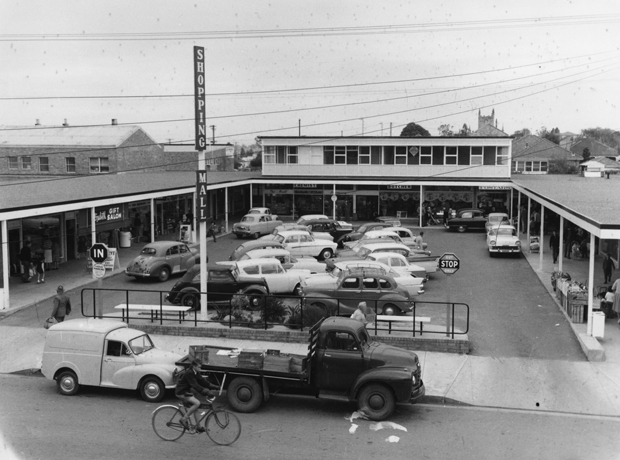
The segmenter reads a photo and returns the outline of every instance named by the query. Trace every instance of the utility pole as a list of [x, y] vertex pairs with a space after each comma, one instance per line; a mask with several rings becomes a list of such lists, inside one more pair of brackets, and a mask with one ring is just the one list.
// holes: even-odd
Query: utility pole
[[380, 122], [381, 128], [381, 137], [383, 137], [383, 122]]
[[392, 122], [390, 122], [390, 137], [392, 137]]
[[215, 144], [215, 127], [217, 126], [213, 125], [210, 125], [210, 127], [212, 131], [212, 139], [211, 143], [214, 144]]
[[301, 119], [298, 119], [298, 136], [301, 137]]
[[359, 119], [362, 121], [362, 133], [360, 134], [364, 135], [364, 118]]

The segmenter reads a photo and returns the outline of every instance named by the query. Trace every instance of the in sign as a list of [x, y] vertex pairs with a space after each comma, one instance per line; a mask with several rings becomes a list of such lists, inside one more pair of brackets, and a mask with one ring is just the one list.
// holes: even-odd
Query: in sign
[[460, 261], [456, 255], [451, 253], [446, 253], [440, 257], [439, 262], [439, 269], [446, 274], [454, 274], [460, 267]]

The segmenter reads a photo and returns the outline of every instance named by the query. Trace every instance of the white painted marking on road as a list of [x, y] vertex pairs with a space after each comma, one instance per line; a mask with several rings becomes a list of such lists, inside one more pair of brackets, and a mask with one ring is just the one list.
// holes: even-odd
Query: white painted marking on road
[[399, 442], [400, 438], [397, 436], [396, 436], [393, 435], [385, 439], [386, 442], [395, 443]]
[[345, 419], [351, 422], [353, 422], [354, 419], [358, 419], [368, 420], [367, 416], [362, 412], [360, 411], [354, 411], [350, 417], [345, 417]]
[[407, 432], [407, 429], [401, 425], [392, 422], [386, 421], [387, 422], [382, 422], [371, 424], [369, 428], [373, 431], [377, 431], [386, 428], [390, 428], [400, 430]]
[[352, 424], [349, 430], [350, 435], [351, 434], [354, 434], [356, 431], [358, 427], [358, 425], [354, 424]]

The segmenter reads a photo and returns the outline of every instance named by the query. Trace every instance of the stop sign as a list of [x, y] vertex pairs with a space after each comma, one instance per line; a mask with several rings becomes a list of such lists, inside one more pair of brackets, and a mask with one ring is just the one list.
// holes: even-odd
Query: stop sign
[[439, 269], [446, 274], [453, 274], [460, 269], [460, 260], [455, 254], [451, 253], [446, 253], [441, 256], [439, 260]]
[[100, 243], [94, 243], [90, 249], [89, 253], [92, 260], [97, 263], [103, 263], [108, 257], [108, 248], [106, 244]]

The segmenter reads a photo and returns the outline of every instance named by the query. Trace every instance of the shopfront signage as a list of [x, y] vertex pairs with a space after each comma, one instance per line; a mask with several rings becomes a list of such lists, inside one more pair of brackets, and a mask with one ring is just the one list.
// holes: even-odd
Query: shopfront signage
[[196, 192], [197, 196], [196, 207], [197, 205], [196, 214], [196, 219], [198, 222], [202, 222], [206, 221], [208, 217], [207, 182], [207, 172], [203, 170], [199, 170], [197, 173], [197, 190]]
[[479, 190], [510, 190], [511, 188], [512, 187], [506, 186], [479, 186]]
[[103, 222], [107, 222], [118, 221], [123, 219], [123, 213], [121, 207], [112, 207], [108, 208], [97, 208], [95, 211], [95, 223]]
[[389, 185], [388, 184], [387, 189], [394, 190], [411, 190], [413, 186], [409, 185]]
[[193, 46], [194, 62], [194, 78], [195, 100], [195, 150], [202, 151], [206, 150], [207, 139], [206, 128], [206, 113], [205, 90], [205, 70], [204, 47]]
[[317, 184], [293, 184], [293, 188], [316, 188], [317, 186]]

